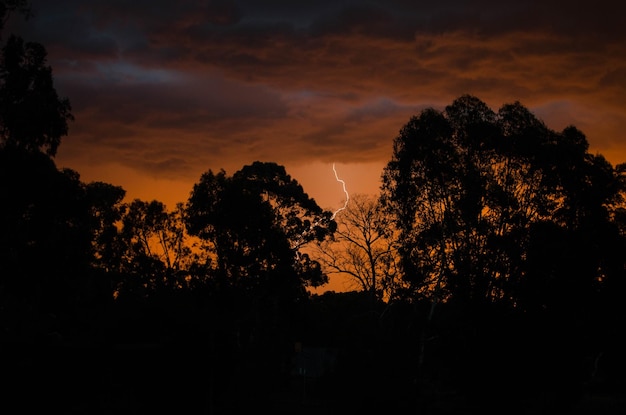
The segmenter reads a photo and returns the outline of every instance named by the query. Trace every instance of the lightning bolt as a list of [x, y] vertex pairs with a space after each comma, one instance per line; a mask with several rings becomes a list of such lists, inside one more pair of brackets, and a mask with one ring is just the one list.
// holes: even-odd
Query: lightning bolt
[[[349, 194], [347, 190], [345, 181], [339, 178], [337, 171], [335, 167], [335, 162], [332, 167], [337, 181], [342, 184], [343, 191], [346, 197], [345, 201], [343, 206], [336, 210], [331, 217], [330, 220], [334, 220], [334, 219], [338, 213], [346, 209], [348, 204], [349, 198]], [[309, 232], [321, 223], [323, 220], [322, 218], [311, 225], [308, 230], [304, 231], [300, 236], [298, 240], [292, 248], [293, 249], [297, 249], [307, 233]], [[299, 255], [299, 253], [296, 254]]]
[[332, 168], [335, 175], [336, 181], [342, 184], [343, 191], [346, 197], [343, 207], [340, 208], [336, 210], [333, 214], [331, 218], [331, 220], [333, 220], [337, 214], [341, 211], [346, 209], [349, 199], [349, 194], [346, 188], [346, 184], [345, 181], [339, 178], [337, 171], [335, 167], [335, 163], [334, 162]]

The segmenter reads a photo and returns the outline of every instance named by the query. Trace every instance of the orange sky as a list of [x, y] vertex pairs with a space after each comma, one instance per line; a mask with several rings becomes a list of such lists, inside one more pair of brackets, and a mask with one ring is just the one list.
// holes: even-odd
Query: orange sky
[[160, 200], [169, 207], [186, 200], [192, 187], [204, 171], [225, 169], [229, 175], [255, 160], [277, 162], [324, 208], [339, 208], [345, 196], [332, 171], [333, 162], [351, 193], [377, 193], [382, 169], [390, 159], [393, 139], [410, 117], [426, 107], [442, 108], [464, 93], [475, 95], [496, 111], [504, 104], [519, 101], [556, 131], [572, 123], [587, 135], [591, 152], [603, 154], [613, 165], [626, 161], [626, 3], [601, 0], [592, 2], [551, 0], [518, 2], [441, 0], [434, 2], [399, 0], [372, 1], [194, 0], [179, 1], [55, 0], [31, 0], [35, 16], [27, 21], [15, 15], [4, 30], [45, 45], [59, 95], [70, 98], [75, 119], [56, 156], [57, 166], [74, 168], [85, 182], [97, 180], [123, 186], [129, 199]]
[[13, 32], [47, 47], [58, 93], [70, 99], [76, 119], [58, 151], [57, 165], [76, 169], [84, 181], [100, 180], [125, 187], [129, 198], [158, 199], [170, 206], [185, 199], [203, 171], [224, 169], [230, 174], [256, 160], [280, 163], [323, 208], [340, 206], [343, 195], [333, 179], [333, 161], [352, 192], [377, 193], [381, 170], [391, 156], [393, 138], [410, 117], [429, 105], [440, 109], [464, 93], [475, 95], [493, 108], [518, 100], [556, 131], [572, 123], [587, 135], [592, 151], [605, 155], [614, 165], [626, 160], [626, 6], [603, 1], [463, 2], [446, 0], [425, 3], [401, 0], [375, 1], [313, 1], [289, 2], [277, 0], [219, 1], [179, 1], [31, 0], [35, 16], [28, 20], [14, 15], [5, 33]]

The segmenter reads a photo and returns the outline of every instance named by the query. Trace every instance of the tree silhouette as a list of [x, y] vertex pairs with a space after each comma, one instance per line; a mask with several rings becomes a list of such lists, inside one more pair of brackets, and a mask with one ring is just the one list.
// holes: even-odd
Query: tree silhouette
[[80, 308], [87, 306], [96, 294], [91, 272], [93, 260], [93, 222], [84, 184], [80, 180], [77, 173], [68, 169], [58, 170], [51, 159], [42, 153], [31, 153], [15, 148], [2, 148], [0, 152], [0, 186], [3, 202], [0, 208], [0, 234], [0, 261], [2, 268], [0, 284], [4, 293], [3, 299], [5, 310], [13, 309], [17, 313], [16, 318], [49, 320], [49, 316], [55, 316], [48, 324], [25, 332], [26, 336], [41, 335], [62, 331], [59, 327], [62, 321], [68, 322], [80, 317]]
[[[393, 216], [400, 235], [401, 246], [400, 253], [405, 274], [424, 294], [462, 301], [501, 301], [519, 305], [515, 290], [529, 276], [527, 251], [532, 243], [543, 238], [536, 233], [543, 224], [555, 226], [558, 232], [580, 232], [600, 226], [613, 226], [610, 221], [611, 211], [622, 202], [623, 186], [621, 177], [602, 157], [588, 155], [586, 138], [572, 126], [559, 133], [550, 130], [519, 103], [504, 105], [497, 115], [475, 97], [463, 96], [441, 112], [431, 109], [424, 110], [419, 117], [413, 117], [401, 131], [394, 144], [394, 156], [385, 169], [382, 198], [386, 211]], [[599, 271], [590, 265], [586, 274], [589, 281], [598, 277]]]
[[191, 257], [191, 247], [188, 242], [183, 220], [184, 208], [180, 202], [174, 211], [169, 212], [164, 204], [155, 200], [148, 202], [136, 199], [123, 207], [119, 237], [119, 246], [123, 250], [118, 259], [123, 277], [117, 288], [117, 293], [125, 295], [131, 294], [143, 297], [164, 289], [171, 290], [187, 287]]
[[[238, 391], [251, 394], [258, 404], [267, 400], [271, 389], [277, 387], [277, 377], [285, 375], [286, 361], [290, 355], [297, 332], [302, 332], [301, 309], [308, 299], [307, 286], [317, 286], [327, 281], [318, 263], [298, 251], [303, 244], [326, 236], [333, 228], [334, 223], [329, 221], [332, 212], [324, 212], [286, 172], [284, 168], [274, 163], [255, 162], [229, 176], [222, 170], [216, 175], [210, 170], [202, 175], [199, 182], [194, 186], [187, 204], [185, 220], [189, 233], [202, 239], [210, 250], [208, 267], [199, 269], [205, 271], [210, 302], [209, 337], [212, 350], [229, 350], [219, 357], [220, 363], [216, 381], [230, 392]], [[220, 399], [216, 397], [216, 405], [227, 405]], [[251, 402], [239, 402], [239, 406], [247, 407]]]
[[[614, 168], [601, 156], [589, 155], [586, 137], [574, 127], [568, 127], [561, 132], [552, 131], [519, 103], [506, 104], [496, 113], [475, 97], [465, 94], [441, 111], [430, 108], [410, 119], [394, 142], [393, 157], [384, 169], [381, 201], [399, 233], [399, 252], [404, 278], [414, 286], [415, 299], [425, 298], [432, 304], [425, 330], [440, 342], [436, 350], [431, 347], [431, 358], [447, 350], [445, 360], [453, 363], [460, 379], [472, 396], [485, 398], [484, 390], [497, 391], [497, 396], [519, 399], [529, 386], [515, 383], [513, 389], [504, 389], [496, 379], [512, 379], [510, 374], [496, 369], [523, 357], [524, 364], [511, 366], [524, 373], [532, 369], [544, 374], [546, 383], [535, 383], [547, 395], [548, 406], [571, 402], [581, 384], [579, 368], [587, 350], [600, 347], [607, 333], [599, 334], [590, 316], [605, 319], [597, 302], [606, 295], [607, 283], [624, 280], [624, 258], [613, 248], [624, 244], [616, 218], [624, 207], [624, 170]], [[436, 304], [443, 304], [440, 313], [432, 313]], [[584, 332], [587, 342], [579, 341]]]
[[86, 185], [86, 196], [88, 200], [88, 205], [91, 206], [91, 215], [93, 222], [92, 228], [94, 233], [93, 237], [94, 251], [94, 268], [106, 274], [112, 275], [121, 272], [120, 267], [123, 262], [122, 260], [123, 250], [119, 245], [120, 242], [118, 236], [119, 232], [118, 227], [119, 223], [122, 218], [124, 207], [122, 202], [127, 192], [121, 187], [102, 182], [93, 182]]
[[194, 186], [187, 209], [187, 225], [190, 233], [212, 242], [215, 251], [216, 271], [231, 286], [249, 289], [282, 289], [291, 286], [292, 294], [309, 285], [316, 286], [326, 281], [322, 275], [298, 272], [314, 266], [310, 260], [298, 255], [298, 248], [308, 241], [323, 238], [330, 228], [321, 224], [330, 218], [330, 212], [324, 212], [285, 171], [283, 167], [272, 163], [255, 162], [228, 178], [223, 170], [216, 175], [210, 170], [202, 176], [200, 182]]
[[[2, 213], [2, 276], [0, 284], [6, 292], [4, 309], [16, 312], [16, 321], [48, 320], [48, 322], [25, 332], [26, 336], [43, 334], [57, 330], [62, 320], [76, 318], [79, 304], [93, 287], [89, 278], [93, 255], [91, 217], [85, 187], [76, 171], [69, 169], [58, 170], [50, 157], [54, 157], [62, 137], [68, 133], [68, 121], [73, 119], [69, 100], [59, 98], [54, 87], [51, 68], [46, 65], [46, 50], [41, 44], [24, 41], [18, 37], [11, 35], [2, 49], [0, 60], [0, 154], [1, 162], [0, 183], [3, 194]], [[1, 31], [9, 15], [15, 11], [29, 15], [28, 2], [16, 0], [0, 2]]]
[[400, 277], [397, 271], [396, 255], [392, 235], [386, 235], [389, 228], [389, 217], [384, 214], [375, 196], [358, 195], [351, 195], [351, 202], [341, 214], [336, 217], [337, 229], [332, 238], [321, 240], [316, 247], [315, 256], [329, 272], [340, 273], [352, 278], [357, 285], [357, 289], [371, 293], [376, 302], [383, 298], [387, 301], [396, 297], [397, 284], [396, 277]]
[[11, 35], [2, 51], [0, 66], [0, 145], [21, 148], [30, 151], [42, 151], [51, 156], [55, 156], [62, 137], [68, 134], [68, 121], [73, 120], [70, 102], [65, 98], [59, 98], [53, 84], [52, 71], [46, 64], [46, 50], [40, 43], [24, 42], [21, 38]]

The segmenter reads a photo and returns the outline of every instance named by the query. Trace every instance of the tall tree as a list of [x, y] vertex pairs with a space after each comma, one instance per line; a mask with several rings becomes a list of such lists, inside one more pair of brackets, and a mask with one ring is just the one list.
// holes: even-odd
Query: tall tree
[[51, 67], [46, 64], [47, 51], [40, 43], [24, 42], [21, 38], [11, 35], [3, 49], [0, 64], [0, 145], [6, 147], [16, 147], [31, 151], [41, 151], [51, 156], [55, 156], [62, 137], [68, 134], [68, 121], [73, 120], [69, 99], [59, 97], [54, 86]]
[[[5, 296], [3, 300], [10, 302], [17, 301], [14, 306], [30, 308], [34, 314], [44, 316], [53, 313], [58, 316], [73, 316], [79, 303], [90, 290], [90, 272], [93, 256], [93, 237], [91, 212], [85, 195], [85, 188], [77, 173], [69, 169], [58, 170], [51, 159], [44, 154], [27, 152], [14, 148], [2, 148], [0, 152], [0, 188], [2, 192], [0, 211], [0, 286]], [[11, 305], [5, 304], [6, 309], [12, 309]]]
[[299, 248], [309, 241], [323, 238], [334, 225], [329, 219], [332, 213], [325, 212], [305, 193], [300, 185], [286, 173], [284, 167], [271, 163], [256, 162], [228, 177], [224, 171], [216, 174], [209, 170], [194, 187], [187, 207], [187, 225], [190, 233], [212, 242], [215, 252], [216, 269], [221, 277], [227, 279], [229, 285], [253, 288], [273, 285], [272, 279], [279, 276], [282, 280], [279, 284], [295, 287], [318, 286], [326, 281], [321, 273], [311, 273], [310, 266], [317, 267], [304, 254], [300, 255]]
[[[550, 223], [565, 231], [582, 232], [587, 220], [609, 222], [607, 206], [621, 201], [620, 181], [614, 169], [602, 159], [587, 154], [587, 143], [583, 134], [571, 127], [559, 133], [550, 130], [519, 103], [507, 104], [496, 114], [475, 97], [463, 96], [445, 108], [443, 113], [430, 108], [408, 122], [394, 143], [394, 155], [383, 173], [382, 201], [388, 213], [394, 217], [401, 241], [400, 252], [406, 277], [424, 289], [426, 294], [466, 301], [488, 301], [503, 300], [512, 304], [517, 302], [514, 292], [523, 279], [528, 279], [528, 250], [532, 241], [537, 241], [535, 232], [542, 223]], [[594, 275], [590, 267], [589, 279]]]
[[[209, 169], [194, 186], [187, 204], [186, 223], [189, 233], [202, 239], [210, 250], [211, 261], [202, 270], [208, 273], [207, 289], [211, 320], [208, 325], [213, 346], [228, 351], [219, 358], [226, 374], [239, 373], [232, 388], [264, 398], [258, 394], [273, 385], [272, 378], [281, 368], [293, 349], [293, 342], [304, 327], [302, 308], [309, 298], [306, 287], [320, 285], [328, 281], [319, 264], [300, 250], [307, 243], [324, 237], [333, 230], [334, 222], [330, 221], [331, 212], [325, 212], [281, 166], [274, 163], [255, 162], [228, 176], [223, 170], [216, 174]], [[238, 380], [257, 379], [252, 386]], [[233, 360], [229, 367], [223, 364], [230, 356]], [[254, 360], [246, 360], [250, 356], [256, 356]]]
[[393, 243], [393, 235], [388, 234], [390, 227], [390, 218], [384, 214], [377, 199], [373, 196], [358, 194], [351, 196], [350, 202], [340, 215], [336, 215], [337, 229], [332, 238], [324, 239], [316, 245], [315, 256], [322, 264], [329, 274], [334, 273], [342, 274], [352, 279], [361, 290], [371, 293], [375, 300], [386, 300], [393, 299], [396, 295], [398, 271], [397, 257]]
[[324, 238], [333, 228], [334, 222], [328, 221], [332, 213], [323, 211], [286, 172], [284, 168], [274, 163], [256, 162], [243, 168], [229, 178], [223, 170], [216, 175], [210, 170], [202, 175], [200, 182], [194, 185], [187, 207], [186, 222], [189, 233], [205, 240], [212, 251], [212, 285], [223, 292], [221, 298], [225, 298], [226, 293], [232, 293], [236, 302], [241, 305], [234, 313], [248, 313], [240, 318], [258, 328], [260, 323], [267, 328], [293, 317], [293, 307], [307, 297], [305, 287], [318, 286], [328, 281], [326, 275], [322, 273], [319, 263], [299, 251], [305, 241]]
[[93, 266], [105, 273], [114, 273], [119, 272], [119, 267], [121, 264], [121, 259], [122, 251], [119, 247], [118, 235], [119, 233], [118, 225], [122, 218], [124, 207], [122, 203], [127, 192], [121, 187], [102, 182], [93, 182], [86, 185], [86, 195], [91, 211], [91, 216], [93, 220], [92, 228], [94, 233], [93, 238], [94, 251], [95, 257]]
[[[577, 379], [571, 368], [581, 363], [584, 348], [602, 347], [596, 326], [607, 317], [598, 305], [610, 285], [619, 286], [624, 278], [623, 237], [619, 235], [619, 213], [624, 206], [624, 177], [622, 168], [615, 169], [603, 157], [590, 155], [585, 135], [572, 126], [560, 132], [552, 131], [519, 102], [503, 105], [496, 114], [476, 97], [464, 95], [440, 111], [430, 108], [411, 118], [395, 140], [392, 159], [384, 169], [381, 201], [399, 233], [399, 252], [404, 276], [421, 296], [431, 301], [432, 306], [426, 322], [432, 323], [434, 306], [443, 301], [446, 310], [455, 316], [448, 324], [449, 345], [460, 359], [457, 366], [469, 368], [464, 375], [469, 387], [480, 385], [478, 371], [484, 372], [487, 366], [476, 367], [471, 362], [495, 358], [492, 368], [513, 362], [517, 354], [525, 353], [528, 365], [520, 370], [540, 369], [550, 381], [542, 387], [557, 383], [562, 387], [548, 391], [559, 401], [576, 388]], [[498, 354], [487, 354], [485, 350], [501, 350]], [[490, 382], [488, 389], [498, 387]]]
[[192, 248], [186, 232], [183, 216], [184, 212], [184, 205], [180, 202], [173, 211], [168, 211], [166, 206], [161, 202], [155, 200], [148, 202], [136, 199], [124, 206], [121, 216], [121, 227], [118, 238], [121, 251], [117, 261], [120, 268], [120, 279], [116, 290], [118, 294], [144, 297], [164, 289], [171, 290], [187, 287], [192, 258]]

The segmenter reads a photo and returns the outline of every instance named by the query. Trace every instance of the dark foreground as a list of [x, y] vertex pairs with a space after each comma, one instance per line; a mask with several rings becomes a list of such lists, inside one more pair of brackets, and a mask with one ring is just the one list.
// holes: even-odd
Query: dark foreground
[[[477, 374], [475, 394], [463, 393], [437, 379], [421, 380], [411, 379], [400, 372], [393, 373], [377, 371], [376, 376], [369, 376], [366, 362], [361, 369], [354, 361], [341, 365], [326, 373], [319, 371], [307, 376], [296, 351], [279, 376], [266, 376], [259, 370], [261, 355], [228, 362], [232, 370], [225, 367], [226, 360], [193, 346], [171, 347], [156, 343], [135, 344], [81, 345], [51, 342], [43, 345], [3, 344], [1, 373], [3, 378], [1, 413], [122, 414], [174, 413], [179, 414], [243, 414], [263, 412], [278, 414], [357, 414], [368, 413], [440, 415], [449, 414], [511, 414], [618, 415], [626, 413], [626, 395], [622, 389], [601, 380], [584, 384], [580, 390], [564, 392], [572, 395], [566, 399], [555, 400], [550, 390], [524, 396], [514, 391], [499, 393], [500, 389]], [[555, 384], [553, 388], [555, 394], [563, 394], [564, 390]]]

